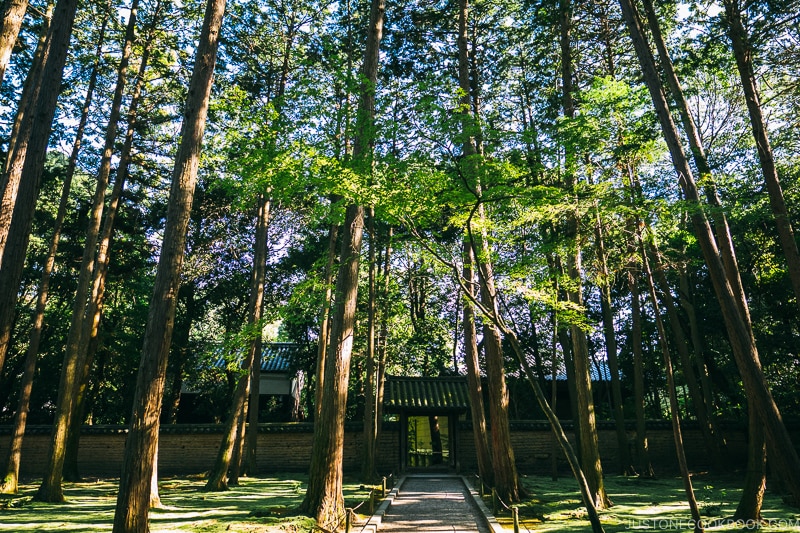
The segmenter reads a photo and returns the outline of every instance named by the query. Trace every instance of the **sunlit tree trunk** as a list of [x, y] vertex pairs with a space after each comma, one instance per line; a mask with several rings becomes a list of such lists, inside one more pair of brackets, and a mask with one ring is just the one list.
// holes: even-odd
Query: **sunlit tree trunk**
[[0, 23], [0, 83], [2, 83], [11, 55], [19, 33], [28, 4], [28, 0], [9, 0], [3, 4], [2, 12], [0, 12], [2, 19]]
[[257, 211], [255, 241], [248, 308], [247, 327], [251, 328], [249, 332], [249, 344], [246, 358], [241, 367], [242, 374], [238, 379], [232, 402], [232, 407], [223, 434], [216, 461], [209, 474], [205, 490], [214, 491], [227, 489], [226, 477], [230, 467], [235, 448], [239, 447], [244, 438], [245, 418], [244, 407], [248, 396], [251, 379], [251, 372], [256, 353], [261, 351], [261, 336], [263, 307], [267, 252], [267, 234], [270, 212], [270, 200], [265, 192], [259, 196]]
[[[466, 238], [463, 245], [464, 267], [464, 278], [467, 284], [466, 290], [471, 291], [463, 305], [463, 317], [465, 360], [467, 371], [473, 429], [479, 473], [484, 483], [494, 486], [494, 477], [492, 456], [489, 449], [478, 354], [477, 335], [474, 307], [470, 299], [475, 297], [476, 292], [473, 285], [475, 281], [475, 257], [471, 243]], [[458, 79], [462, 94], [460, 99], [461, 113], [465, 116], [462, 131], [465, 138], [462, 149], [466, 158], [474, 157], [477, 151], [474, 138], [470, 131], [471, 87], [469, 61], [467, 24], [468, 16], [468, 0], [459, 0], [458, 35]]]
[[[79, 368], [77, 390], [73, 414], [70, 418], [64, 464], [64, 479], [77, 482], [80, 478], [77, 462], [77, 458], [80, 436], [80, 427], [85, 420], [87, 401], [86, 395], [91, 370], [99, 343], [98, 333], [102, 315], [105, 287], [110, 259], [110, 248], [116, 218], [125, 185], [128, 178], [139, 104], [156, 24], [163, 4], [159, 2], [146, 30], [146, 37], [143, 51], [126, 118], [127, 130], [117, 169], [115, 182], [106, 208], [102, 227], [99, 234], [96, 257], [93, 268], [91, 286], [84, 316], [76, 327], [81, 327], [77, 356], [82, 362]], [[100, 176], [108, 176], [110, 169], [110, 160], [102, 159]], [[135, 23], [135, 17], [131, 15], [131, 20]], [[111, 148], [106, 153], [111, 156]]]
[[471, 246], [465, 241], [463, 250], [464, 260], [463, 277], [465, 281], [465, 290], [471, 291], [463, 303], [464, 356], [466, 366], [470, 400], [470, 411], [472, 423], [478, 469], [482, 482], [490, 486], [494, 486], [491, 456], [489, 450], [487, 427], [484, 406], [478, 353], [477, 336], [474, 307], [471, 300], [475, 298], [474, 287], [474, 259]]
[[[525, 353], [513, 329], [508, 326], [498, 311], [497, 307], [487, 308], [475, 297], [471, 295], [471, 300], [481, 311], [503, 334], [510, 344], [524, 373], [527, 380], [533, 389], [534, 394], [540, 407], [544, 413], [557, 439], [560, 449], [566, 457], [575, 478], [578, 483], [582, 500], [586, 508], [593, 533], [603, 533], [603, 529], [594, 502], [594, 495], [581, 468], [579, 460], [562, 427], [558, 418], [548, 402], [534, 372], [531, 368], [526, 358]], [[469, 280], [459, 277], [460, 273], [454, 266], [454, 273], [460, 281], [462, 290], [469, 298], [471, 293], [466, 290]]]
[[[571, 325], [572, 352], [575, 375], [576, 400], [578, 412], [579, 454], [584, 474], [593, 493], [596, 506], [602, 510], [612, 504], [605, 491], [596, 426], [589, 366], [589, 356], [588, 345], [585, 331], [577, 325]], [[575, 118], [575, 105], [573, 97], [573, 73], [571, 51], [571, 31], [572, 9], [570, 0], [560, 0], [560, 42], [564, 116], [569, 119]], [[568, 234], [575, 239], [574, 250], [566, 258], [567, 273], [575, 286], [566, 292], [569, 301], [579, 307], [583, 307], [582, 285], [581, 281], [582, 275], [580, 239], [580, 222], [577, 214], [570, 214], [568, 222]], [[565, 145], [565, 185], [569, 191], [575, 187], [575, 155], [573, 147]]]
[[[247, 397], [242, 403], [241, 412], [239, 416], [233, 446], [233, 451], [230, 462], [230, 466], [228, 471], [227, 486], [238, 486], [243, 458], [245, 442], [250, 433], [247, 428], [247, 421], [249, 410], [248, 408]], [[252, 381], [252, 366], [245, 393], [249, 397], [250, 388]]]
[[153, 462], [168, 358], [188, 226], [196, 182], [200, 154], [212, 84], [219, 35], [225, 7], [225, 0], [208, 0], [186, 101], [180, 144], [177, 152], [165, 224], [164, 235], [144, 337], [144, 342], [133, 401], [133, 409], [123, 457], [122, 472], [114, 519], [113, 533], [146, 533], [148, 529], [148, 513]]
[[338, 242], [339, 230], [339, 224], [331, 224], [328, 236], [328, 251], [324, 277], [325, 292], [320, 317], [320, 331], [318, 340], [317, 359], [315, 378], [316, 382], [315, 395], [315, 421], [319, 419], [321, 409], [324, 386], [325, 368], [329, 338], [330, 312], [332, 306], [334, 265], [337, 256], [336, 251], [336, 246]]
[[[55, 266], [55, 259], [66, 214], [71, 186], [93, 95], [96, 84], [101, 47], [103, 42], [107, 18], [103, 18], [101, 25], [96, 51], [97, 55], [90, 74], [88, 87], [67, 167], [47, 257], [45, 261], [39, 286], [36, 306], [24, 364], [24, 370], [20, 385], [20, 395], [14, 419], [14, 425], [5, 473], [0, 489], [4, 493], [17, 493], [22, 444], [25, 430], [41, 337], [44, 326], [44, 316], [49, 293], [50, 278]], [[50, 4], [45, 20], [49, 22], [54, 5]], [[42, 31], [46, 34], [48, 24], [46, 23]]]
[[[111, 260], [110, 248], [117, 214], [130, 171], [135, 130], [137, 125], [137, 116], [152, 46], [163, 3], [158, 2], [144, 32], [146, 36], [128, 111], [126, 115], [127, 129], [117, 167], [116, 178], [105, 210], [105, 214], [97, 245], [97, 253], [92, 274], [91, 288], [85, 314], [81, 322], [81, 330], [78, 349], [78, 357], [83, 360], [79, 373], [79, 380], [74, 410], [70, 422], [64, 466], [64, 479], [75, 482], [81, 478], [78, 469], [78, 447], [80, 443], [80, 428], [86, 417], [87, 399], [86, 394], [89, 384], [89, 377], [100, 342], [99, 333], [105, 295], [105, 287], [108, 274], [108, 266]], [[107, 171], [101, 162], [101, 175]]]
[[[308, 488], [301, 509], [315, 516], [319, 527], [332, 529], [343, 523], [344, 505], [342, 490], [342, 469], [344, 438], [344, 425], [356, 311], [359, 267], [363, 232], [364, 208], [358, 205], [349, 205], [346, 210], [335, 295], [335, 308], [332, 319], [328, 352], [325, 363], [322, 405], [315, 425]], [[379, 58], [379, 47], [383, 29], [384, 0], [372, 0], [364, 60], [354, 143], [353, 164], [358, 172], [371, 173], [374, 137], [375, 97]]]
[[16, 301], [30, 235], [31, 227], [49, 140], [75, 15], [78, 0], [60, 0], [52, 13], [52, 18], [47, 16], [31, 68], [26, 78], [14, 123], [6, 163], [0, 183], [2, 198], [0, 205], [0, 372], [2, 372], [10, 340]]
[[117, 78], [106, 131], [103, 151], [87, 230], [70, 325], [62, 366], [57, 405], [47, 466], [37, 496], [41, 501], [61, 501], [63, 497], [61, 487], [69, 428], [73, 418], [77, 418], [76, 410], [78, 389], [80, 385], [85, 357], [80, 352], [81, 339], [88, 296], [95, 264], [95, 254], [105, 201], [105, 196], [111, 169], [111, 163], [127, 78], [127, 72], [135, 34], [138, 5], [138, 0], [134, 0], [129, 15], [122, 54], [117, 72]]
[[153, 462], [153, 469], [150, 482], [150, 499], [149, 508], [154, 509], [163, 508], [158, 487], [158, 442], [159, 436], [156, 432], [156, 440], [154, 457]]

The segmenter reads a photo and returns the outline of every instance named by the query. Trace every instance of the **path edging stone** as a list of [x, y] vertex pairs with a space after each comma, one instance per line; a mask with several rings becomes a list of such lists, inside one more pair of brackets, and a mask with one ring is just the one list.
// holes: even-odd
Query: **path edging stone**
[[476, 506], [486, 523], [493, 533], [508, 533], [508, 530], [502, 527], [487, 506], [478, 493], [468, 481], [465, 476], [461, 476], [462, 481], [469, 492]]
[[377, 533], [382, 523], [384, 515], [399, 493], [400, 489], [405, 481], [407, 476], [401, 476], [396, 485], [389, 493], [366, 523], [360, 530], [362, 533]]

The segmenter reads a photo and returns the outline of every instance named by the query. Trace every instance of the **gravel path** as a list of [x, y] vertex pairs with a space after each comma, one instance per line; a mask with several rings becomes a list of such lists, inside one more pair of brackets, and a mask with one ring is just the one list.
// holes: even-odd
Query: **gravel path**
[[457, 477], [446, 477], [426, 476], [424, 477], [408, 477], [401, 487], [398, 495], [385, 514], [379, 532], [384, 533], [429, 532], [471, 533], [489, 533], [490, 531], [483, 523], [461, 479]]

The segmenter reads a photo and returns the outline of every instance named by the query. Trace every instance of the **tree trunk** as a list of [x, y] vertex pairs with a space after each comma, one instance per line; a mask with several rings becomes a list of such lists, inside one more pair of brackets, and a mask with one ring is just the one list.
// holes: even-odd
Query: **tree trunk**
[[[473, 296], [471, 300], [484, 314], [504, 335], [511, 345], [514, 352], [527, 380], [532, 387], [538, 403], [548, 420], [562, 450], [579, 485], [582, 500], [587, 509], [588, 518], [591, 524], [593, 533], [602, 533], [603, 529], [594, 502], [594, 496], [582, 471], [579, 460], [565, 433], [554, 411], [548, 403], [539, 383], [525, 356], [524, 352], [515, 333], [505, 322], [502, 317], [497, 311], [497, 307], [486, 308]], [[469, 298], [470, 293], [467, 289], [468, 279], [458, 277], [463, 291]], [[457, 268], [453, 274], [460, 276]]]
[[[34, 317], [24, 364], [24, 370], [20, 386], [20, 396], [14, 420], [14, 426], [4, 478], [0, 487], [0, 493], [17, 493], [22, 441], [24, 436], [41, 336], [44, 326], [44, 316], [49, 293], [50, 278], [55, 266], [55, 259], [66, 214], [72, 181], [96, 83], [100, 54], [100, 49], [102, 45], [107, 21], [107, 17], [102, 20], [96, 52], [97, 56], [93, 65], [78, 127], [66, 171], [52, 236], [39, 287]], [[52, 11], [51, 3], [45, 20], [49, 22]], [[47, 33], [47, 23], [42, 32]]]
[[[650, 478], [655, 475], [649, 458], [649, 449], [646, 430], [644, 379], [644, 360], [642, 348], [642, 317], [640, 295], [638, 280], [638, 269], [633, 259], [636, 248], [631, 239], [628, 244], [628, 254], [630, 258], [627, 270], [628, 286], [631, 297], [631, 317], [632, 323], [631, 340], [634, 363], [634, 399], [636, 423], [636, 448], [637, 470], [640, 477]], [[628, 225], [630, 236], [635, 230], [636, 222], [631, 220]], [[633, 185], [635, 179], [633, 172], [629, 170], [629, 179]]]
[[[492, 267], [488, 259], [488, 246], [482, 229], [477, 237], [471, 232], [472, 216], [477, 214], [478, 224], [484, 219], [481, 186], [478, 172], [480, 163], [476, 158], [479, 153], [480, 137], [479, 129], [474, 127], [470, 120], [469, 103], [472, 97], [472, 115], [477, 118], [478, 103], [477, 84], [478, 70], [474, 55], [467, 52], [467, 34], [468, 0], [459, 0], [459, 84], [464, 94], [461, 99], [462, 111], [462, 133], [465, 138], [463, 149], [465, 157], [461, 172], [467, 186], [475, 196], [477, 203], [467, 223], [468, 236], [477, 267], [480, 300], [486, 308], [494, 309], [495, 288]], [[505, 380], [505, 368], [500, 333], [492, 323], [483, 324], [483, 333], [490, 417], [491, 453], [494, 485], [500, 498], [509, 503], [519, 501], [524, 490], [519, 483], [510, 436], [508, 416], [508, 393]]]
[[[357, 205], [350, 205], [346, 210], [340, 256], [341, 260], [336, 283], [335, 311], [332, 318], [329, 346], [325, 364], [322, 406], [315, 427], [308, 487], [301, 509], [315, 516], [319, 527], [334, 529], [342, 522], [344, 507], [342, 488], [342, 470], [345, 416], [357, 301], [359, 263], [362, 242], [364, 209]], [[372, 0], [364, 61], [361, 72], [363, 76], [356, 125], [353, 160], [356, 171], [371, 172], [374, 135], [375, 97], [379, 57], [379, 46], [382, 35], [385, 0]]]
[[[248, 321], [250, 325], [256, 327], [250, 348], [252, 352], [250, 368], [250, 384], [247, 391], [251, 392], [250, 401], [250, 416], [252, 437], [247, 438], [246, 471], [254, 471], [256, 466], [257, 434], [260, 394], [260, 377], [262, 346], [262, 323], [264, 300], [264, 292], [266, 273], [266, 266], [268, 255], [268, 230], [271, 204], [268, 191], [260, 196], [258, 205], [252, 274], [251, 279], [251, 292], [248, 313]], [[252, 394], [253, 386], [256, 392]], [[241, 434], [238, 439], [243, 439]]]
[[766, 467], [767, 453], [763, 425], [762, 421], [758, 417], [756, 411], [748, 400], [748, 430], [749, 436], [747, 469], [741, 497], [733, 517], [734, 520], [741, 520], [747, 522], [760, 522], [762, 518], [761, 511], [766, 485]]
[[702, 210], [691, 205], [699, 207], [699, 195], [692, 171], [684, 154], [679, 135], [671, 116], [649, 47], [643, 35], [635, 9], [629, 0], [619, 0], [623, 11], [662, 129], [681, 187], [690, 206], [692, 223], [720, 306], [736, 364], [743, 381], [746, 395], [753, 401], [757, 411], [764, 423], [767, 440], [776, 451], [775, 458], [777, 470], [782, 473], [790, 494], [789, 502], [800, 506], [800, 458], [786, 429], [763, 372], [751, 325], [746, 311], [747, 303], [738, 293], [736, 280], [738, 272], [726, 271], [720, 258], [719, 251], [709, 224]]
[[[61, 10], [54, 10], [51, 5], [47, 11], [31, 67], [25, 81], [14, 122], [7, 155], [0, 184], [2, 199], [0, 203], [0, 372], [2, 372], [11, 337], [18, 293], [30, 232], [35, 204], [48, 141], [62, 75], [71, 28], [77, 4], [77, 0], [65, 0]], [[64, 48], [59, 67], [56, 60], [48, 62], [53, 46]], [[45, 82], [49, 83], [40, 100], [40, 90]], [[57, 31], [53, 31], [53, 20], [62, 25]], [[64, 23], [70, 23], [69, 31], [64, 36]], [[26, 156], [29, 150], [31, 156], [25, 172]], [[49, 122], [33, 122], [31, 116], [36, 113], [36, 119]], [[55, 45], [53, 37], [59, 41]]]
[[[681, 296], [679, 301], [687, 316], [693, 350], [703, 392], [703, 397], [706, 403], [706, 410], [712, 418], [716, 416], [716, 403], [714, 400], [714, 396], [709, 373], [709, 368], [705, 358], [704, 347], [700, 325], [696, 314], [695, 307], [692, 301], [693, 294], [689, 287], [689, 277], [684, 266], [679, 272], [679, 285]], [[725, 444], [724, 437], [718, 433], [721, 440], [721, 444], [724, 448]]]
[[28, 6], [28, 0], [8, 0], [4, 4], [0, 17], [2, 17], [2, 23], [0, 26], [0, 83], [2, 83], [4, 76], [7, 67], [23, 21], [24, 16]]
[[153, 469], [150, 482], [150, 498], [149, 509], [155, 509], [162, 508], [163, 506], [161, 502], [158, 487], [158, 440], [159, 436], [156, 432], [156, 438], [155, 451], [153, 461]]
[[331, 224], [329, 231], [328, 243], [329, 243], [327, 259], [325, 269], [324, 287], [326, 287], [322, 309], [320, 315], [320, 332], [318, 342], [317, 364], [316, 371], [315, 408], [315, 420], [319, 419], [322, 403], [322, 397], [324, 388], [325, 362], [327, 358], [327, 347], [329, 340], [330, 312], [332, 303], [333, 268], [337, 257], [336, 248], [339, 232], [339, 224]]
[[319, 527], [336, 530], [344, 518], [344, 503], [342, 491], [342, 469], [344, 438], [344, 421], [346, 408], [351, 354], [355, 322], [359, 261], [363, 228], [363, 209], [359, 206], [348, 206], [346, 215], [341, 252], [341, 261], [336, 286], [336, 305], [332, 319], [328, 355], [325, 365], [325, 383], [319, 419], [315, 423], [315, 427], [308, 487], [302, 509], [315, 515]]
[[795, 295], [796, 305], [800, 308], [800, 255], [781, 186], [760, 103], [760, 95], [753, 68], [752, 51], [746, 29], [742, 22], [739, 0], [723, 0], [728, 32], [741, 81], [759, 159], [777, 229], [780, 243], [786, 258], [789, 277]]
[[[235, 434], [236, 435], [233, 447], [233, 452], [231, 458], [227, 481], [227, 486], [238, 486], [241, 473], [245, 442], [250, 433], [247, 429], [248, 408], [247, 396], [242, 404], [241, 412], [238, 418], [238, 423]], [[249, 396], [250, 386], [252, 383], [252, 367], [251, 369], [245, 395]]]
[[695, 533], [701, 533], [705, 530], [702, 525], [702, 519], [692, 486], [691, 477], [686, 460], [681, 431], [679, 406], [675, 384], [672, 364], [668, 341], [659, 306], [653, 278], [641, 233], [641, 225], [637, 230], [636, 237], [639, 243], [639, 250], [642, 260], [643, 272], [647, 281], [651, 303], [654, 314], [665, 367], [671, 419], [678, 464], [691, 514]]
[[364, 395], [365, 401], [363, 445], [364, 458], [362, 464], [361, 478], [364, 483], [371, 484], [378, 477], [375, 465], [376, 441], [376, 427], [379, 422], [376, 418], [377, 412], [376, 400], [377, 372], [376, 348], [375, 344], [376, 336], [376, 279], [377, 278], [375, 212], [371, 206], [367, 211], [367, 217], [369, 241], [368, 260], [368, 313], [365, 387]]
[[602, 281], [600, 286], [601, 296], [601, 308], [604, 336], [611, 381], [613, 408], [617, 438], [620, 473], [626, 476], [635, 474], [635, 469], [632, 464], [625, 425], [617, 350], [616, 334], [614, 326], [614, 314], [611, 297], [611, 281], [607, 266], [605, 246], [601, 220], [598, 212], [596, 216], [595, 231], [599, 268]]
[[[159, 2], [147, 27], [144, 47], [126, 119], [128, 125], [114, 184], [98, 239], [96, 235], [94, 240], [98, 241], [96, 259], [92, 248], [93, 271], [86, 274], [92, 276], [91, 288], [85, 312], [79, 324], [80, 334], [78, 341], [77, 356], [82, 363], [79, 368], [79, 373], [74, 410], [70, 420], [64, 462], [64, 479], [77, 482], [80, 478], [77, 463], [77, 457], [80, 438], [80, 427], [85, 419], [86, 405], [86, 393], [89, 383], [90, 372], [99, 343], [98, 333], [102, 315], [105, 287], [110, 259], [110, 248], [116, 216], [129, 173], [134, 135], [137, 124], [138, 109], [152, 43], [155, 36], [154, 30], [163, 4]], [[107, 145], [101, 165], [100, 177], [105, 176], [107, 182], [110, 171], [110, 158], [114, 145]], [[119, 108], [114, 108], [112, 103], [112, 119], [115, 125], [119, 117]], [[120, 88], [125, 82], [121, 76], [118, 80], [117, 92], [122, 95]], [[129, 29], [135, 24], [135, 15], [130, 16]], [[127, 62], [123, 57], [119, 71], [123, 72], [123, 63]], [[131, 13], [136, 14], [136, 1], [132, 7]]]
[[464, 260], [463, 277], [465, 281], [465, 290], [470, 291], [463, 303], [464, 355], [466, 367], [470, 400], [470, 411], [472, 423], [478, 469], [482, 482], [490, 486], [494, 486], [494, 479], [489, 449], [478, 353], [477, 336], [474, 307], [471, 300], [475, 298], [474, 289], [474, 260], [471, 246], [465, 240], [463, 249]]
[[244, 406], [248, 397], [251, 380], [251, 372], [256, 353], [261, 351], [261, 320], [263, 312], [263, 299], [267, 254], [267, 233], [270, 210], [270, 202], [267, 194], [262, 193], [259, 197], [257, 215], [253, 265], [248, 306], [248, 322], [250, 341], [246, 358], [242, 365], [243, 375], [239, 378], [233, 397], [232, 405], [216, 460], [205, 486], [205, 491], [227, 490], [226, 477], [230, 468], [234, 450], [244, 438], [245, 420]]
[[258, 432], [260, 408], [260, 386], [263, 345], [259, 345], [255, 353], [250, 375], [250, 392], [248, 410], [248, 428], [243, 459], [242, 473], [249, 475], [255, 475], [257, 468], [258, 436]]
[[[573, 325], [571, 329], [573, 363], [575, 372], [576, 400], [578, 412], [579, 454], [583, 471], [593, 495], [596, 506], [602, 510], [612, 504], [604, 489], [603, 477], [595, 419], [594, 406], [589, 368], [589, 355], [586, 334], [580, 327]], [[560, 42], [564, 116], [568, 119], [574, 118], [575, 110], [573, 95], [573, 74], [570, 35], [571, 31], [572, 9], [570, 0], [560, 0]], [[581, 285], [582, 270], [579, 240], [579, 220], [577, 214], [570, 214], [568, 224], [568, 233], [575, 241], [575, 251], [567, 257], [567, 273], [577, 288], [567, 291], [568, 300], [579, 307], [584, 306]], [[565, 185], [569, 191], [575, 187], [575, 154], [572, 146], [565, 146]]]
[[711, 463], [717, 471], [721, 471], [725, 468], [724, 453], [721, 443], [707, 411], [705, 401], [691, 361], [686, 337], [677, 312], [677, 307], [672, 296], [665, 274], [660, 252], [654, 244], [650, 243], [651, 252], [654, 264], [654, 274], [657, 282], [660, 287], [662, 297], [681, 362], [685, 381], [688, 387], [692, 402]]
[[138, 0], [134, 0], [130, 10], [123, 49], [117, 73], [117, 78], [105, 138], [105, 142], [85, 240], [82, 260], [80, 268], [70, 327], [67, 339], [59, 388], [58, 399], [48, 461], [37, 498], [43, 501], [61, 501], [63, 497], [61, 487], [69, 429], [73, 418], [80, 425], [77, 397], [81, 381], [85, 357], [80, 352], [81, 338], [85, 316], [87, 297], [92, 279], [95, 261], [95, 250], [101, 223], [106, 191], [111, 169], [111, 163], [127, 76], [127, 70], [135, 36]]
[[[474, 265], [475, 257], [471, 243], [465, 239], [463, 244], [464, 266], [463, 274], [467, 284], [466, 290], [470, 291], [463, 307], [464, 342], [473, 429], [479, 473], [483, 482], [494, 487], [494, 477], [492, 457], [489, 449], [478, 354], [477, 336], [474, 307], [470, 300], [475, 297], [474, 283], [475, 279]], [[462, 94], [460, 101], [465, 124], [462, 128], [465, 138], [462, 149], [466, 158], [476, 155], [475, 139], [470, 134], [469, 120], [471, 105], [470, 95], [472, 91], [470, 79], [467, 29], [468, 9], [468, 0], [459, 0], [458, 73], [459, 84]]]
[[188, 91], [180, 142], [174, 169], [163, 240], [145, 332], [141, 359], [134, 396], [130, 430], [126, 442], [113, 528], [113, 533], [144, 533], [148, 531], [149, 486], [152, 474], [159, 415], [161, 408], [166, 370], [188, 225], [196, 182], [198, 165], [211, 90], [219, 36], [226, 0], [210, 0], [207, 5]]

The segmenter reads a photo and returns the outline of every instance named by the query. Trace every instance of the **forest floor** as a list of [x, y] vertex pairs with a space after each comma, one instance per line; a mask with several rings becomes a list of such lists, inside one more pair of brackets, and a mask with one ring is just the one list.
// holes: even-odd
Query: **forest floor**
[[[151, 529], [154, 533], [181, 532], [299, 533], [312, 531], [314, 521], [295, 512], [305, 493], [305, 476], [293, 474], [254, 478], [242, 478], [240, 485], [224, 492], [203, 492], [204, 481], [197, 477], [164, 478], [159, 485], [163, 508], [150, 511]], [[0, 532], [59, 531], [102, 532], [111, 530], [118, 479], [102, 479], [79, 483], [64, 483], [66, 504], [46, 504], [31, 501], [38, 486], [33, 479], [22, 486], [18, 496], [0, 495]], [[626, 531], [692, 531], [691, 522], [680, 478], [643, 479], [606, 476], [606, 486], [614, 506], [600, 515], [607, 533]], [[566, 476], [555, 482], [544, 476], [526, 476], [523, 481], [531, 496], [520, 507], [521, 531], [552, 532], [584, 532], [589, 529], [585, 510], [581, 504], [574, 479]], [[693, 479], [698, 501], [710, 531], [743, 531], [742, 525], [730, 522], [740, 494], [740, 478], [699, 475]], [[800, 532], [800, 509], [786, 507], [775, 494], [767, 491], [763, 511], [766, 522], [760, 530], [766, 533]], [[345, 479], [345, 498], [347, 507], [355, 507], [368, 498], [370, 487], [365, 487], [351, 479]], [[499, 514], [498, 519], [510, 532], [512, 527], [510, 514]], [[359, 513], [367, 513], [365, 504], [358, 509]], [[367, 519], [363, 514], [357, 517], [357, 523]]]
[[[693, 524], [681, 478], [677, 477], [646, 478], [615, 476], [605, 476], [605, 487], [614, 506], [599, 513], [606, 533], [629, 531], [693, 531]], [[713, 476], [706, 474], [695, 474], [691, 480], [706, 531], [749, 531], [757, 529], [766, 533], [800, 533], [800, 509], [790, 507], [784, 504], [779, 496], [768, 490], [765, 495], [762, 511], [764, 522], [758, 526], [731, 520], [741, 494], [742, 476]], [[523, 476], [523, 483], [529, 493], [528, 499], [519, 505], [520, 532], [584, 532], [590, 530], [586, 511], [581, 501], [576, 482], [572, 477], [565, 476], [554, 482], [549, 476]], [[496, 517], [503, 527], [511, 530], [513, 526], [510, 512], [503, 512]], [[491, 498], [485, 498], [487, 505], [491, 509]]]

